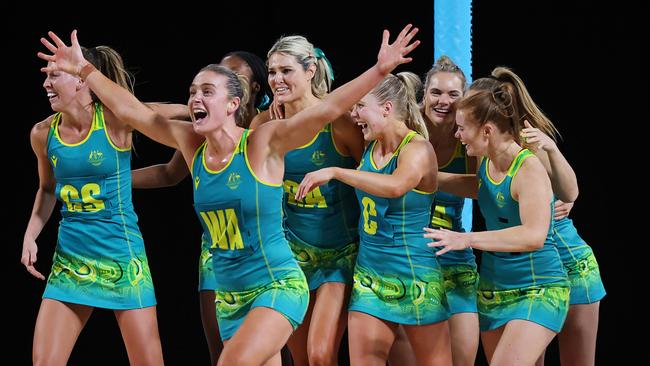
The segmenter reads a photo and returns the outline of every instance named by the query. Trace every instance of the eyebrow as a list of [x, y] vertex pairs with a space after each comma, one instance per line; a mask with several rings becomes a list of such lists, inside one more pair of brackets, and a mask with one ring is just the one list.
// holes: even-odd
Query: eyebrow
[[190, 87], [200, 87], [211, 86], [215, 88], [218, 87], [215, 84], [211, 83], [203, 83], [198, 85], [193, 83], [193, 84], [190, 85]]

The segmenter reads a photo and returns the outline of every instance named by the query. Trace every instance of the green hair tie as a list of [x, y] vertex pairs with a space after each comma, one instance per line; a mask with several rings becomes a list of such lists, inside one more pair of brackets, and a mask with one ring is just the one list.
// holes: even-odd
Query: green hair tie
[[331, 81], [334, 81], [334, 73], [333, 68], [330, 62], [325, 55], [323, 51], [319, 48], [314, 47], [314, 51], [315, 57], [318, 59], [324, 59], [327, 65], [330, 72], [330, 77]]

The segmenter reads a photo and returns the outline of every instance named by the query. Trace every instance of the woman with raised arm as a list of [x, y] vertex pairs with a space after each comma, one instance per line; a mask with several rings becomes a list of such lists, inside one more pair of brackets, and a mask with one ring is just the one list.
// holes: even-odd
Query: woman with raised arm
[[[131, 180], [130, 165], [133, 128], [101, 103], [82, 78], [57, 70], [56, 64], [51, 60], [44, 84], [54, 115], [36, 124], [31, 131], [31, 144], [38, 161], [39, 188], [34, 201], [34, 206], [24, 237], [21, 261], [30, 273], [41, 280], [46, 278], [34, 268], [38, 250], [36, 240], [51, 215], [57, 199], [62, 203], [56, 250], [35, 326], [32, 357], [34, 364], [65, 365], [78, 337], [95, 307], [114, 309], [131, 364], [161, 365], [163, 360], [156, 316], [156, 300], [144, 245], [131, 199]], [[77, 49], [89, 65], [94, 65], [116, 83], [131, 97], [131, 80], [118, 53], [106, 45], [90, 48]], [[169, 116], [181, 114], [188, 107], [175, 105], [153, 104], [146, 110]]]
[[236, 118], [241, 104], [245, 105], [247, 97], [246, 83], [228, 68], [209, 64], [196, 75], [190, 87], [189, 107], [193, 123], [171, 120], [151, 111], [123, 88], [109, 80], [84, 59], [74, 30], [71, 37], [72, 44], [69, 48], [53, 33], [49, 33], [54, 45], [45, 39], [40, 40], [53, 54], [39, 53], [39, 57], [51, 62], [43, 71], [63, 71], [80, 76], [106, 105], [114, 108], [116, 114], [132, 126], [154, 140], [180, 150], [192, 173], [195, 207], [205, 233], [212, 245], [216, 284], [217, 312], [224, 349], [218, 361], [219, 365], [247, 364], [260, 365], [272, 359], [278, 363], [280, 350], [296, 327], [302, 322], [308, 303], [307, 283], [289, 248], [282, 229], [281, 219], [282, 181], [284, 173], [284, 155], [289, 151], [305, 144], [329, 121], [348, 111], [351, 106], [397, 66], [412, 59], [403, 57], [418, 45], [419, 41], [410, 42], [418, 30], [407, 25], [392, 44], [388, 44], [389, 32], [385, 31], [376, 64], [357, 78], [334, 91], [320, 104], [306, 109], [288, 119], [267, 123], [251, 132], [236, 125]]
[[[283, 222], [289, 244], [309, 283], [310, 303], [305, 320], [288, 341], [295, 366], [337, 365], [339, 346], [347, 324], [347, 308], [352, 281], [352, 275], [358, 249], [358, 227], [359, 211], [353, 188], [339, 182], [333, 182], [313, 191], [307, 198], [295, 200], [296, 187], [306, 174], [319, 168], [332, 167], [354, 168], [358, 165], [363, 149], [363, 137], [347, 112], [326, 124], [308, 143], [285, 154]], [[259, 114], [252, 123], [252, 127], [260, 126], [272, 117], [290, 117], [310, 106], [320, 104], [330, 91], [333, 80], [333, 70], [323, 51], [315, 47], [304, 37], [295, 35], [279, 38], [268, 53], [269, 84], [274, 93], [274, 107]]]
[[[241, 126], [247, 128], [252, 120], [262, 108], [268, 107], [272, 94], [267, 82], [267, 73], [265, 64], [258, 56], [246, 51], [235, 51], [227, 53], [221, 60], [220, 64], [246, 77], [250, 97], [247, 104], [243, 107], [246, 113], [235, 121]], [[202, 324], [210, 355], [212, 365], [216, 364], [223, 347], [219, 334], [215, 304], [215, 281], [212, 263], [211, 243], [202, 236], [199, 260], [199, 300]], [[133, 188], [155, 188], [172, 186], [177, 184], [188, 175], [189, 171], [182, 154], [177, 150], [169, 162], [146, 167], [132, 171]]]

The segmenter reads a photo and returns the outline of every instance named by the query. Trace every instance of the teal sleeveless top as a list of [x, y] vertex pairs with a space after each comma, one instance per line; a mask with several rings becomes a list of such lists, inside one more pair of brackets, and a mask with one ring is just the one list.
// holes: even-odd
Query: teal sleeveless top
[[339, 152], [334, 143], [331, 124], [328, 124], [307, 144], [289, 152], [285, 156], [284, 193], [284, 226], [287, 232], [287, 238], [293, 242], [302, 243], [322, 248], [337, 248], [350, 243], [358, 241], [357, 225], [359, 216], [359, 210], [353, 188], [337, 180], [332, 180], [308, 193], [303, 200], [295, 200], [295, 194], [298, 186], [308, 172], [328, 167], [356, 168], [356, 163], [354, 159]]
[[246, 152], [249, 130], [244, 130], [239, 142], [226, 166], [218, 171], [213, 171], [208, 168], [205, 161], [206, 141], [197, 150], [191, 166], [194, 192], [194, 206], [206, 238], [211, 245], [213, 265], [217, 291], [239, 291], [253, 289], [272, 282], [299, 268], [285, 238], [282, 226], [282, 186], [263, 182], [256, 177], [250, 166]]
[[[556, 283], [561, 286], [568, 286], [565, 272], [556, 247], [552, 239], [553, 231], [553, 220], [551, 219], [546, 240], [542, 248], [531, 252], [496, 252], [484, 251], [482, 255], [480, 274], [481, 273], [480, 290], [493, 290], [521, 288]], [[478, 200], [481, 211], [485, 219], [487, 230], [498, 230], [515, 226], [521, 225], [519, 213], [519, 203], [512, 198], [511, 191], [511, 183], [525, 160], [534, 155], [528, 149], [521, 150], [513, 161], [505, 177], [499, 182], [494, 181], [489, 175], [489, 159], [483, 158], [478, 173], [479, 183]]]

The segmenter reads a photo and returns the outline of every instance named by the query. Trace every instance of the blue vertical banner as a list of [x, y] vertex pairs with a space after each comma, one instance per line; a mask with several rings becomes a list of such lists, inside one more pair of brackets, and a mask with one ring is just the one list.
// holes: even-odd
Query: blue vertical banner
[[[467, 82], [471, 84], [472, 78], [472, 52], [471, 24], [472, 16], [472, 0], [434, 0], [434, 61], [443, 55], [450, 57], [463, 71], [467, 78]], [[467, 231], [471, 231], [472, 227], [472, 199], [466, 199], [462, 215], [462, 222], [463, 226]]]

